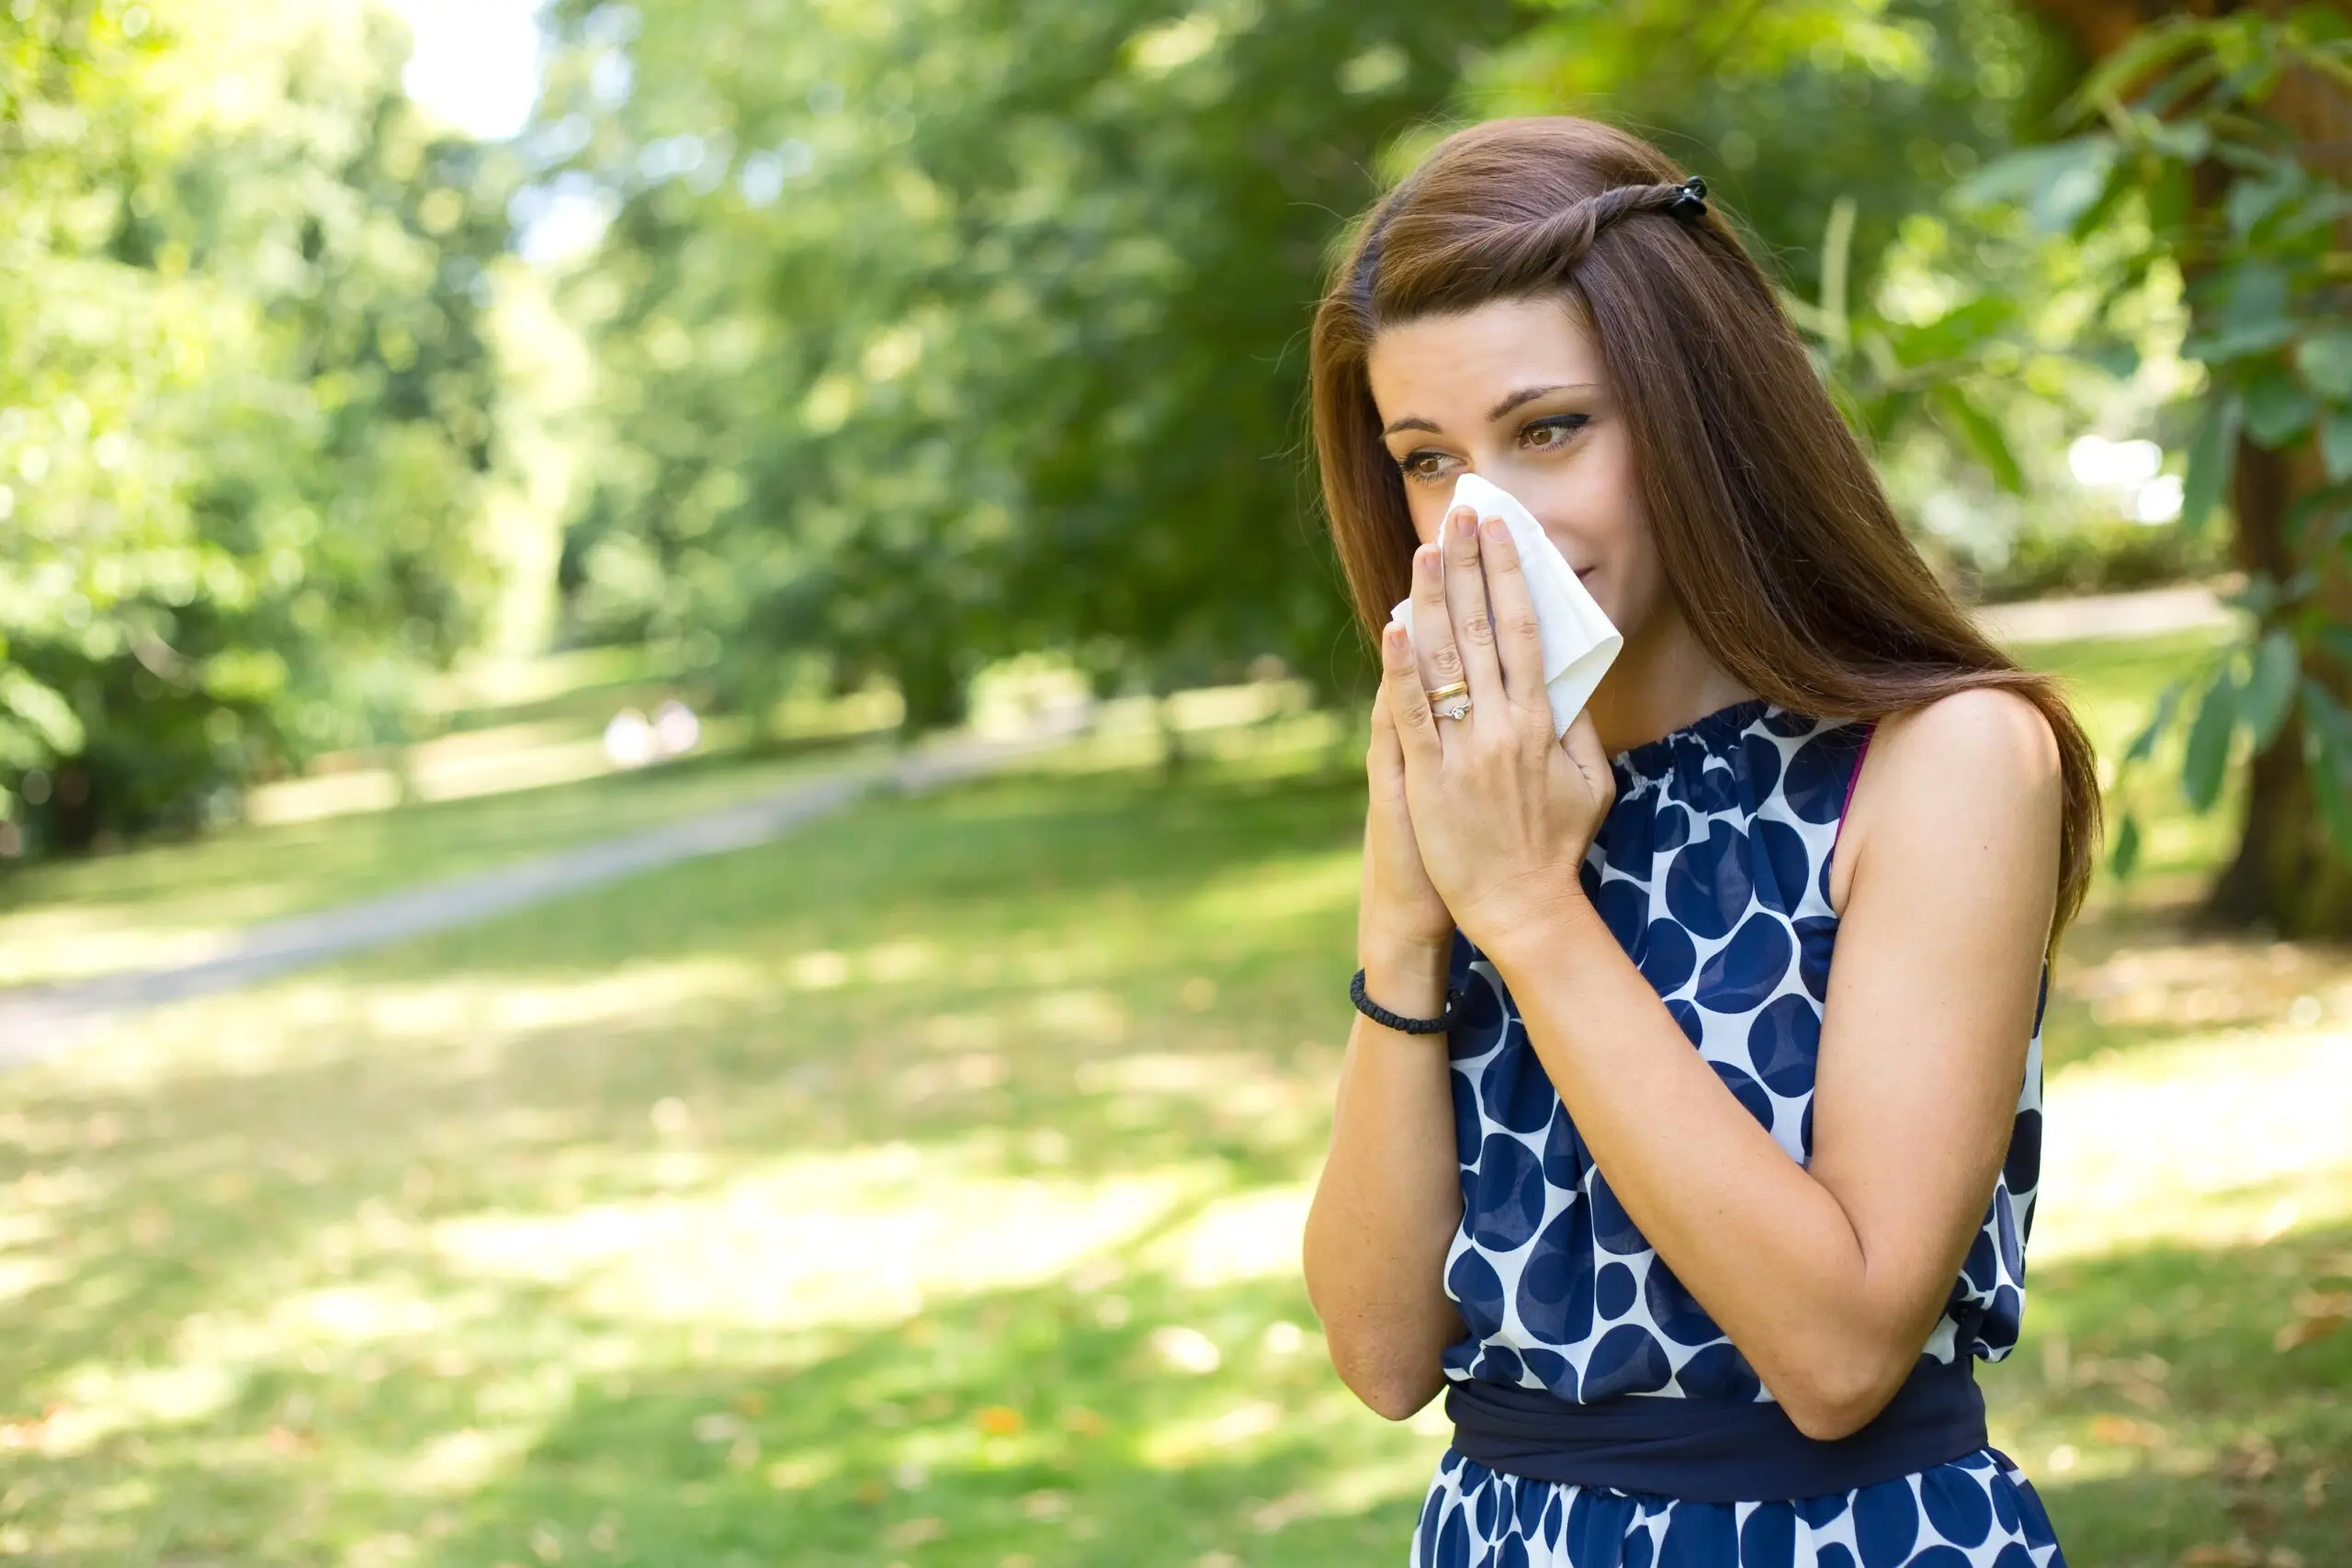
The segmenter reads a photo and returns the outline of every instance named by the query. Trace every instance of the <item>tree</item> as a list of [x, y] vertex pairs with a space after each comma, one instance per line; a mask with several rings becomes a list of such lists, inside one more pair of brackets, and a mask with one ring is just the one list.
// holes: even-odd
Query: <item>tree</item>
[[505, 247], [504, 175], [494, 154], [422, 125], [399, 86], [401, 28], [378, 8], [190, 2], [167, 13], [75, 0], [20, 0], [0, 25], [0, 196], [10, 212], [0, 255], [12, 286], [0, 311], [0, 849], [12, 855], [208, 818], [242, 784], [322, 749], [397, 731], [408, 678], [465, 642], [492, 584], [475, 529], [481, 479], [492, 463], [495, 370], [478, 331], [485, 263]]
[[[2138, 267], [2170, 257], [2187, 278], [2194, 324], [2187, 352], [2207, 365], [2211, 379], [2191, 454], [2184, 515], [2199, 523], [2227, 498], [2255, 623], [2249, 638], [2165, 694], [2123, 763], [2143, 763], [2168, 728], [2186, 727], [2182, 787], [2199, 810], [2217, 801], [2236, 739], [2245, 736], [2253, 753], [2241, 845], [2203, 912], [2225, 924], [2262, 923], [2290, 935], [2352, 932], [2352, 28], [2345, 6], [2150, 8], [2089, 0], [2036, 0], [2091, 62], [2068, 107], [2072, 122], [2094, 127], [2042, 152], [2041, 176], [2076, 194], [2064, 200], [2089, 223], [2132, 201], [2149, 214], [2150, 244]], [[2117, 866], [2128, 871], [2137, 846], [2136, 821], [2127, 814], [2115, 846]]]
[[836, 685], [887, 673], [906, 695], [910, 728], [951, 719], [979, 660], [1035, 649], [1063, 649], [1108, 686], [1197, 680], [1272, 652], [1327, 691], [1355, 688], [1371, 668], [1313, 510], [1304, 437], [1304, 333], [1335, 221], [1376, 193], [1370, 165], [1383, 141], [1445, 100], [1464, 50], [1502, 35], [1516, 18], [1502, 0], [1450, 7], [1225, 0], [1182, 14], [1129, 0], [1083, 6], [1016, 0], [777, 7], [667, 1], [559, 7], [560, 55], [536, 141], [615, 204], [611, 229], [569, 296], [596, 333], [606, 389], [607, 464], [571, 533], [569, 585], [576, 620], [606, 635], [674, 637], [755, 709], [803, 661], [822, 660]]

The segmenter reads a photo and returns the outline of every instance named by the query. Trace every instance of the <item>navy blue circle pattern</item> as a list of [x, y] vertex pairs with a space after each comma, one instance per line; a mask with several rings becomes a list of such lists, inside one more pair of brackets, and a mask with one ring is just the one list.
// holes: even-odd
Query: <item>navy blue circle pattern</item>
[[[1810, 1159], [1814, 1077], [1838, 914], [1828, 906], [1829, 858], [1869, 727], [1861, 721], [1815, 718], [1751, 697], [1612, 758], [1618, 795], [1580, 873], [1608, 927], [1733, 1095], [1800, 1165]], [[1464, 1208], [1444, 1275], [1466, 1329], [1443, 1357], [1448, 1378], [1493, 1380], [1586, 1403], [1623, 1396], [1770, 1401], [1750, 1366], [1649, 1246], [1590, 1158], [1532, 1049], [1499, 975], [1457, 931], [1451, 977], [1475, 1002], [1449, 1039]], [[1498, 1475], [1448, 1449], [1430, 1492], [1412, 1552], [1415, 1565], [1527, 1563], [1538, 1568], [1679, 1563], [1693, 1568], [1857, 1568], [1939, 1562], [1981, 1568], [2064, 1568], [2058, 1547], [2030, 1482], [1994, 1450], [1841, 1497], [1707, 1505]], [[1978, 1237], [1921, 1356], [2002, 1360], [2017, 1346], [2041, 1140], [2041, 1006], [2038, 1004], [2011, 1143]]]

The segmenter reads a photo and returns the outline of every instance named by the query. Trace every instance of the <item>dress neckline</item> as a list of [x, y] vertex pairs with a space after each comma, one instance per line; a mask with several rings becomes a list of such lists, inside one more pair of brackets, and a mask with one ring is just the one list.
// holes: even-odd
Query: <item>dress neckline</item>
[[1637, 777], [1658, 777], [1668, 772], [1679, 744], [1693, 740], [1709, 752], [1724, 749], [1757, 720], [1775, 708], [1770, 700], [1760, 695], [1742, 699], [1712, 711], [1656, 738], [1616, 753], [1611, 760]]

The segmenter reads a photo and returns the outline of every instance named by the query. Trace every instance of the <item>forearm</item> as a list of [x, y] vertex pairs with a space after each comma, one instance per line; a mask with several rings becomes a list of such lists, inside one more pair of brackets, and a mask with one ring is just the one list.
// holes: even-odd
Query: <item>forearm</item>
[[[1443, 1036], [1404, 1034], [1356, 1015], [1340, 1071], [1330, 1149], [1306, 1220], [1303, 1258], [1308, 1294], [1322, 1322], [1335, 1367], [1350, 1387], [1382, 1415], [1399, 1419], [1426, 1404], [1442, 1382], [1441, 1352], [1463, 1330], [1459, 1312], [1442, 1291], [1443, 1260], [1462, 1212], [1448, 1062]], [[1385, 1007], [1409, 1016], [1432, 1016], [1442, 1010], [1448, 955], [1444, 951], [1390, 946], [1374, 942], [1361, 953], [1368, 993]]]
[[1838, 1198], [1785, 1152], [1729, 1091], [1587, 901], [1577, 897], [1514, 932], [1501, 952], [1482, 948], [1502, 975], [1536, 1053], [1612, 1191], [1636, 1226], [1802, 1427], [1829, 1432], [1868, 1417], [1915, 1359], [1932, 1322], [1905, 1323], [1878, 1289], [1860, 1236]]

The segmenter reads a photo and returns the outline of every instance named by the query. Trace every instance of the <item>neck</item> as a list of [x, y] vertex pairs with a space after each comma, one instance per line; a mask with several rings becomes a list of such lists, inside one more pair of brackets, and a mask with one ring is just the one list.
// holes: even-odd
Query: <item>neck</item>
[[1588, 705], [1605, 751], [1611, 757], [1676, 730], [1710, 713], [1758, 694], [1725, 671], [1702, 648], [1677, 610], [1668, 604], [1638, 636], [1629, 637]]

